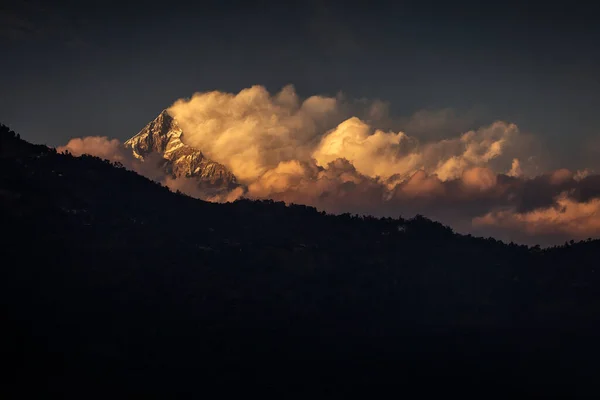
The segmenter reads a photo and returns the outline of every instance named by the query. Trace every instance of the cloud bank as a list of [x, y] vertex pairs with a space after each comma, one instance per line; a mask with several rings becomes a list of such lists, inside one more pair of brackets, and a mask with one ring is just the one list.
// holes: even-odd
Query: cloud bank
[[564, 169], [543, 172], [543, 162], [536, 139], [521, 132], [515, 124], [498, 120], [475, 129], [458, 131], [460, 125], [450, 110], [423, 111], [403, 120], [404, 130], [393, 128], [386, 104], [380, 101], [351, 101], [340, 95], [335, 97], [313, 96], [302, 100], [291, 85], [272, 95], [262, 86], [254, 86], [234, 94], [215, 91], [195, 94], [190, 98], [177, 100], [168, 110], [182, 129], [184, 143], [201, 150], [206, 156], [230, 169], [244, 187], [219, 196], [209, 195], [199, 190], [195, 183], [163, 176], [157, 171], [156, 162], [139, 162], [115, 139], [96, 137], [73, 139], [60, 150], [68, 149], [75, 155], [87, 153], [123, 163], [127, 167], [190, 195], [212, 201], [231, 201], [241, 196], [260, 199], [265, 198], [312, 205], [330, 212], [346, 212], [390, 216], [422, 214], [450, 225], [457, 230], [521, 242], [546, 244], [600, 235], [600, 176], [589, 170], [575, 171]]

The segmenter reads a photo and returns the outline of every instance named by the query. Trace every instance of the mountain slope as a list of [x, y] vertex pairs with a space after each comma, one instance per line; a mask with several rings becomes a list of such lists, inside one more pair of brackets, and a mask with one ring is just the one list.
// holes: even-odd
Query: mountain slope
[[409, 219], [327, 215], [311, 207], [267, 201], [212, 204], [175, 193], [135, 173], [92, 156], [74, 157], [25, 142], [0, 126], [0, 219], [3, 232], [0, 301], [4, 323], [3, 362], [15, 376], [8, 380], [21, 392], [31, 389], [60, 393], [78, 389], [97, 395], [98, 387], [114, 393], [165, 395], [203, 391], [207, 386], [280, 389], [289, 394], [309, 385], [319, 391], [352, 393], [358, 386], [403, 385], [421, 390], [467, 390], [482, 385], [487, 394], [503, 389], [522, 394], [568, 394], [570, 398], [597, 390], [600, 274], [596, 273], [600, 241], [581, 242], [545, 250], [456, 234], [449, 228], [422, 217]]
[[125, 146], [131, 149], [134, 156], [143, 161], [150, 153], [159, 153], [163, 159], [161, 166], [165, 172], [174, 178], [184, 177], [197, 179], [200, 186], [230, 189], [237, 186], [236, 178], [226, 167], [205, 157], [202, 152], [183, 143], [182, 138], [184, 133], [173, 118], [169, 115], [167, 111], [163, 110], [156, 119], [147, 124], [140, 132], [125, 142]]

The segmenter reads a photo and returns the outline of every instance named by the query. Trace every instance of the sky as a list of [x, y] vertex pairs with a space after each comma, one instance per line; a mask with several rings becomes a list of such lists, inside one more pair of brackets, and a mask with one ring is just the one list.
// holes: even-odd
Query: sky
[[[0, 49], [4, 55], [0, 68], [0, 120], [30, 141], [58, 147], [77, 137], [104, 136], [124, 141], [179, 99], [190, 99], [196, 92], [238, 93], [252, 87], [264, 88], [272, 97], [291, 84], [300, 102], [312, 96], [335, 99], [354, 111], [361, 104], [370, 111], [374, 104], [385, 104], [385, 117], [368, 122], [371, 128], [403, 132], [423, 142], [454, 138], [472, 130], [479, 132], [497, 121], [516, 126], [521, 137], [534, 137], [536, 145], [526, 147], [537, 161], [538, 173], [549, 173], [565, 167], [571, 171], [600, 169], [600, 57], [598, 13], [591, 2], [514, 2], [365, 2], [361, 4], [308, 0], [284, 2], [218, 1], [189, 2], [53, 1], [4, 1], [0, 7]], [[439, 167], [433, 168], [427, 173], [439, 173]]]

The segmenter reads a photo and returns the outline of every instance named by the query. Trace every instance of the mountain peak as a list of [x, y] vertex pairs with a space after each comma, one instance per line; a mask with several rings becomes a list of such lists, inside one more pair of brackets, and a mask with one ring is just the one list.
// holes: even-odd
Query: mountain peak
[[161, 111], [161, 113], [149, 124], [154, 124], [155, 126], [159, 126], [165, 128], [170, 127], [177, 124], [172, 116], [168, 113], [167, 109], [165, 109]]
[[155, 152], [161, 153], [165, 152], [170, 141], [175, 138], [180, 140], [182, 132], [174, 118], [165, 109], [152, 121], [146, 125], [143, 129], [134, 136], [125, 142], [125, 146], [131, 148], [135, 157], [141, 160], [150, 153]]
[[199, 186], [222, 187], [231, 188], [237, 186], [235, 176], [224, 166], [205, 157], [202, 151], [183, 143], [182, 138], [184, 134], [177, 122], [165, 108], [155, 119], [149, 123], [138, 133], [123, 144], [131, 149], [135, 157], [142, 161], [151, 153], [161, 154], [164, 161], [160, 164], [166, 173], [175, 178], [184, 177], [198, 179]]

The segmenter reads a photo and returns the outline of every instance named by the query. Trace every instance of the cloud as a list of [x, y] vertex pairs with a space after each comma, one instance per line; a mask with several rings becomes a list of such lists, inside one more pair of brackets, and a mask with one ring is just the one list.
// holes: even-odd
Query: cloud
[[549, 176], [550, 183], [554, 185], [559, 185], [569, 181], [573, 178], [573, 174], [570, 170], [566, 169], [562, 168], [564, 169], [559, 169], [552, 172]]
[[68, 151], [75, 156], [80, 156], [84, 154], [90, 154], [114, 162], [120, 162], [127, 166], [132, 167], [131, 163], [135, 160], [130, 151], [123, 147], [119, 140], [106, 137], [88, 136], [89, 137], [75, 138], [71, 139], [66, 145], [57, 147], [57, 151], [62, 153], [63, 152]]
[[[210, 201], [232, 201], [242, 196], [259, 199], [271, 199], [311, 205], [332, 212], [347, 212], [386, 216], [422, 214], [450, 225], [459, 232], [471, 232], [530, 243], [544, 240], [546, 244], [568, 239], [600, 235], [596, 206], [600, 200], [600, 176], [587, 169], [575, 171], [561, 169], [539, 173], [542, 164], [537, 141], [510, 122], [497, 121], [448, 135], [460, 125], [452, 112], [421, 112], [405, 120], [413, 133], [433, 127], [439, 131], [434, 135], [411, 134], [391, 127], [388, 104], [380, 101], [350, 100], [341, 95], [331, 97], [315, 95], [302, 100], [291, 85], [272, 95], [263, 86], [254, 86], [235, 94], [216, 91], [195, 94], [190, 98], [177, 100], [168, 110], [182, 129], [184, 143], [199, 149], [209, 158], [228, 167], [243, 186], [228, 193], [200, 187], [194, 179], [163, 176], [156, 169], [157, 161], [143, 163], [137, 160], [117, 141], [105, 137], [74, 139], [65, 146], [74, 154], [91, 153], [123, 164], [176, 190]], [[448, 130], [443, 127], [444, 121], [449, 121]]]
[[424, 170], [418, 170], [407, 180], [404, 183], [397, 186], [397, 193], [394, 195], [401, 198], [405, 196], [413, 198], [416, 197], [425, 197], [440, 196], [444, 195], [445, 188], [441, 181], [435, 176], [428, 175]]
[[324, 166], [340, 157], [351, 162], [360, 173], [372, 177], [380, 176], [386, 178], [396, 174], [405, 174], [414, 170], [421, 162], [421, 154], [412, 151], [417, 144], [402, 132], [397, 133], [377, 131], [373, 132], [368, 125], [356, 117], [352, 117], [341, 123], [334, 129], [325, 135], [312, 155], [319, 165]]
[[466, 188], [481, 191], [485, 191], [490, 189], [496, 186], [497, 182], [497, 175], [491, 170], [487, 168], [483, 167], [474, 167], [464, 171], [461, 178], [462, 182]]
[[512, 162], [511, 167], [507, 174], [509, 176], [516, 177], [520, 177], [524, 174], [523, 173], [519, 159], [515, 158]]
[[169, 110], [185, 133], [183, 141], [187, 144], [200, 149], [210, 158], [227, 166], [241, 182], [251, 182], [284, 161], [309, 159], [311, 145], [323, 124], [336, 114], [337, 99], [333, 98], [314, 96], [300, 102], [292, 86], [285, 87], [277, 96], [271, 97], [264, 87], [255, 86], [235, 94], [213, 92], [197, 94], [188, 100], [179, 100]]
[[592, 199], [586, 202], [578, 202], [570, 197], [566, 191], [556, 197], [555, 205], [522, 213], [517, 212], [513, 209], [500, 211], [495, 211], [474, 219], [474, 224], [480, 226], [492, 226], [526, 233], [534, 236], [564, 234], [579, 239], [597, 235], [600, 231], [600, 198]]
[[[282, 162], [294, 160], [309, 162], [314, 159], [320, 167], [342, 157], [351, 162], [359, 172], [373, 178], [412, 173], [418, 169], [437, 174], [442, 180], [453, 179], [461, 176], [463, 171], [473, 166], [493, 165], [508, 171], [514, 158], [527, 150], [529, 138], [521, 134], [515, 125], [499, 121], [488, 126], [466, 132], [455, 138], [423, 142], [402, 132], [385, 131], [378, 129], [362, 119], [352, 115], [358, 104], [343, 100], [343, 96], [334, 97], [312, 96], [302, 102], [291, 85], [272, 97], [263, 86], [254, 86], [234, 94], [218, 92], [197, 93], [189, 99], [178, 100], [168, 111], [185, 131], [183, 142], [200, 149], [212, 159], [225, 165], [242, 181], [251, 182]], [[373, 117], [374, 123], [387, 112], [385, 104], [379, 101], [363, 102], [363, 116]], [[424, 124], [424, 117], [420, 116], [420, 123]]]

